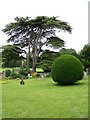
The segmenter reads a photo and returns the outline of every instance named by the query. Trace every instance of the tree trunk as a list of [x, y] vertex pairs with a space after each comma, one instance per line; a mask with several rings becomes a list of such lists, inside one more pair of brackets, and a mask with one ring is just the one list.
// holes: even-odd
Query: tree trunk
[[32, 61], [33, 63], [32, 65], [32, 69], [35, 73], [36, 71], [37, 59], [37, 47], [36, 42], [33, 46], [33, 54]]
[[30, 45], [31, 37], [33, 33], [33, 28], [31, 28], [30, 38], [28, 40], [28, 48], [27, 61], [27, 67], [30, 68]]
[[32, 55], [33, 55], [32, 59], [33, 63], [32, 69], [35, 73], [36, 72], [37, 62], [39, 55], [41, 47], [40, 43], [41, 45], [41, 41], [38, 40], [40, 39], [42, 30], [40, 30], [40, 32], [38, 28], [37, 32], [38, 31], [39, 31], [38, 37], [37, 35], [37, 39], [34, 40], [34, 43], [32, 49]]
[[30, 65], [30, 38], [28, 42], [29, 44], [28, 43], [28, 48], [27, 59], [27, 66], [29, 69]]
[[37, 63], [35, 58], [34, 60], [33, 58], [33, 62], [32, 71], [35, 72], [36, 72]]

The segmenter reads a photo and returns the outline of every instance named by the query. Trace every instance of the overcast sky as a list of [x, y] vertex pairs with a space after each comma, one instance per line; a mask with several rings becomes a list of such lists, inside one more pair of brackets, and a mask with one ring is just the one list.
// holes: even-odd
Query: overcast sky
[[4, 45], [6, 44], [7, 36], [6, 34], [2, 32], [2, 30], [6, 24], [7, 24], [14, 21], [14, 18], [17, 16], [24, 17], [29, 16], [27, 17], [40, 16], [59, 16], [59, 18], [60, 20], [68, 22], [71, 27], [73, 28], [72, 30], [72, 34], [70, 34], [66, 32], [60, 32], [59, 37], [60, 35], [61, 39], [65, 40], [65, 46], [68, 48], [72, 48], [76, 50], [78, 52], [82, 49], [84, 45], [88, 43], [88, 1], [90, 0], [0, 0], [0, 45]]

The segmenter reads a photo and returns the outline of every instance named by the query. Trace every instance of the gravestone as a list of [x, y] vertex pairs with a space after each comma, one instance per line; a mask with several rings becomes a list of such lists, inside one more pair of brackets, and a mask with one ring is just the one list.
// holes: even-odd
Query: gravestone
[[44, 80], [44, 74], [42, 73], [40, 73], [40, 80]]

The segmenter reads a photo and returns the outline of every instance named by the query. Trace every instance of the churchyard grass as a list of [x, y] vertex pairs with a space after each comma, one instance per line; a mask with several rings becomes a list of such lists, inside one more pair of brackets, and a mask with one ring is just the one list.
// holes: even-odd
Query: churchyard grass
[[[43, 80], [38, 79], [40, 78], [34, 78], [27, 80], [25, 80], [25, 85], [20, 85], [19, 82], [21, 81], [17, 80], [6, 80], [8, 81], [4, 84], [2, 84], [2, 117], [5, 118], [87, 118], [88, 116], [88, 80], [82, 80], [78, 82], [77, 83], [76, 85], [68, 86], [60, 86], [55, 83], [55, 81], [54, 83], [50, 77], [47, 77]], [[90, 76], [89, 77], [90, 79]]]

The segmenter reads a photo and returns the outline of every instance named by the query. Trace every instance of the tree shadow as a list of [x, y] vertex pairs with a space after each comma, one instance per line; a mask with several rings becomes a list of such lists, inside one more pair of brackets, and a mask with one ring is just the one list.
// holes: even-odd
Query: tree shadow
[[53, 86], [68, 86], [66, 87], [71, 86], [75, 86], [82, 85], [86, 84], [86, 83], [78, 81], [78, 82], [71, 84], [66, 84], [54, 83]]

